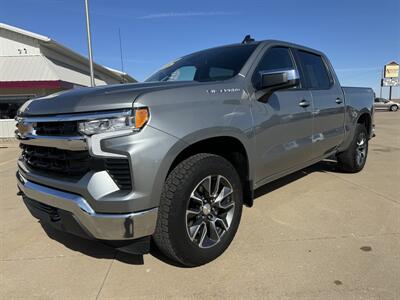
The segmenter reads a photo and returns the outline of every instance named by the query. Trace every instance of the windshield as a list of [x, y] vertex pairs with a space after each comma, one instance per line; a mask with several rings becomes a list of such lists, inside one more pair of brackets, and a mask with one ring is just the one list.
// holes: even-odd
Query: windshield
[[254, 50], [257, 46], [257, 44], [253, 44], [249, 45], [244, 45], [228, 46], [201, 51], [178, 59], [168, 64], [145, 80], [146, 82], [153, 81], [197, 81], [201, 82], [208, 81], [215, 81], [228, 79], [237, 75]]

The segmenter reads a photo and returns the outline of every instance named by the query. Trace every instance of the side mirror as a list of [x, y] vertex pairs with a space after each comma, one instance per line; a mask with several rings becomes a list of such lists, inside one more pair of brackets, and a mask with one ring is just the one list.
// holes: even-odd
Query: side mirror
[[268, 93], [281, 89], [293, 87], [299, 84], [299, 79], [300, 79], [298, 71], [294, 69], [277, 69], [279, 70], [263, 71], [259, 72], [261, 78], [260, 89], [269, 89]]

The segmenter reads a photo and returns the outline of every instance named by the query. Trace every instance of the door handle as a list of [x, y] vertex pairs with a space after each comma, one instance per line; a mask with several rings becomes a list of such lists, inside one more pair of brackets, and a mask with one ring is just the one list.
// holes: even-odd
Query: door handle
[[339, 97], [337, 97], [335, 101], [337, 104], [342, 104], [343, 102], [343, 100]]
[[303, 107], [304, 108], [308, 107], [310, 104], [310, 102], [304, 99], [299, 102], [299, 106]]

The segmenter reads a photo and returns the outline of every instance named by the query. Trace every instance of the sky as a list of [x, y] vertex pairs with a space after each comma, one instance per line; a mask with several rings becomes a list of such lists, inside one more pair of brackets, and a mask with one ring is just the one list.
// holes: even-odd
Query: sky
[[[118, 30], [121, 30], [124, 70], [139, 81], [143, 80], [160, 67], [171, 60], [198, 50], [220, 45], [241, 42], [245, 34], [251, 34], [256, 40], [277, 39], [301, 44], [324, 52], [330, 59], [338, 75], [341, 84], [345, 86], [365, 86], [374, 88], [376, 94], [380, 95], [380, 82], [383, 66], [393, 60], [400, 62], [400, 0], [375, 1], [371, 0], [306, 0], [264, 1], [254, 0], [238, 1], [232, 0], [170, 1], [90, 0], [90, 9], [93, 45], [93, 54], [95, 62], [117, 69], [121, 69], [120, 51]], [[86, 33], [84, 7], [84, 0], [0, 0], [0, 22], [15, 26], [47, 36], [82, 54], [87, 55]], [[400, 99], [400, 88], [393, 88], [393, 96]], [[383, 96], [387, 97], [389, 88], [383, 88]]]

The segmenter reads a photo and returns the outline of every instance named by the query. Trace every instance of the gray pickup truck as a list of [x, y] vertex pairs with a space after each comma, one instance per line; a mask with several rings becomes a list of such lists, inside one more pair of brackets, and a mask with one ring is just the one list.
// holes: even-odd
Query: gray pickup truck
[[166, 65], [142, 83], [77, 89], [32, 100], [23, 105], [18, 112], [16, 133], [22, 152], [18, 161], [17, 182], [22, 199], [34, 217], [63, 231], [107, 243], [123, 251], [146, 254], [153, 244], [166, 256], [184, 266], [197, 266], [209, 262], [222, 254], [231, 242], [239, 226], [243, 205], [251, 207], [253, 203], [253, 191], [263, 185], [329, 157], [336, 156], [339, 170], [354, 173], [363, 169], [367, 156], [369, 139], [373, 136], [373, 112], [374, 92], [369, 88], [342, 88], [327, 57], [319, 51], [286, 42], [269, 40], [260, 42], [247, 38], [241, 43], [209, 49], [185, 56]]

